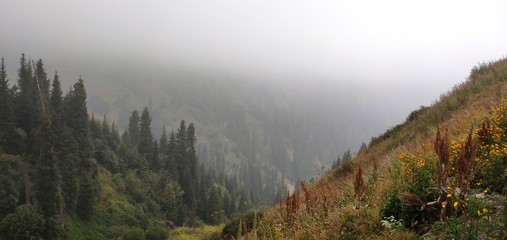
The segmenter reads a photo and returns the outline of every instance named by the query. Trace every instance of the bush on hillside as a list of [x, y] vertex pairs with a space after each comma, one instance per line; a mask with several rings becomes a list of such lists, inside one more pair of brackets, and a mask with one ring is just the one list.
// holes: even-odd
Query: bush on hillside
[[39, 213], [36, 210], [32, 205], [21, 205], [16, 208], [15, 212], [7, 215], [0, 223], [0, 239], [6, 239], [30, 240], [43, 239], [44, 229], [45, 222], [43, 216]]
[[[256, 225], [258, 220], [262, 219], [264, 213], [260, 212], [248, 212], [244, 214], [235, 218], [227, 224], [226, 224], [222, 230], [222, 238], [225, 239], [235, 239], [240, 232], [244, 232], [245, 230], [249, 232], [253, 229], [254, 225]], [[243, 228], [245, 228], [240, 230], [240, 224]]]

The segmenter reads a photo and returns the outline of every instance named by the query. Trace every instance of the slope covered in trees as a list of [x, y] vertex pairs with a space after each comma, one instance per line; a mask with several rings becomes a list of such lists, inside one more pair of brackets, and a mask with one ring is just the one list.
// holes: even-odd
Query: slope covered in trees
[[433, 105], [419, 109], [410, 114], [405, 122], [388, 130], [384, 134], [373, 138], [367, 148], [350, 161], [344, 162], [328, 172], [319, 180], [311, 184], [302, 183], [302, 189], [280, 202], [278, 206], [256, 216], [245, 217], [243, 223], [254, 222], [250, 224], [243, 224], [243, 230], [228, 224], [224, 229], [223, 236], [245, 239], [505, 239], [507, 235], [507, 129], [507, 58], [494, 62], [480, 65], [472, 69], [469, 79], [442, 96]]
[[[247, 76], [221, 73], [199, 69], [177, 69], [162, 70], [152, 66], [145, 66], [127, 61], [129, 69], [112, 69], [106, 79], [88, 81], [90, 95], [89, 110], [99, 115], [106, 114], [114, 119], [121, 128], [128, 128], [128, 118], [133, 110], [148, 106], [153, 116], [153, 129], [158, 130], [165, 126], [169, 129], [178, 129], [181, 118], [192, 121], [197, 128], [196, 135], [200, 138], [195, 148], [204, 165], [220, 169], [225, 169], [228, 173], [242, 176], [238, 180], [247, 191], [262, 197], [265, 203], [272, 204], [280, 191], [284, 192], [283, 186], [287, 183], [294, 185], [301, 179], [309, 180], [322, 172], [322, 168], [329, 168], [337, 157], [350, 149], [355, 152], [360, 143], [369, 139], [373, 134], [377, 134], [396, 118], [387, 118], [380, 113], [381, 102], [385, 101], [385, 97], [379, 97], [379, 90], [371, 91], [365, 86], [338, 86], [314, 81], [302, 81], [296, 77], [290, 82], [252, 74]], [[364, 106], [366, 94], [371, 98], [379, 98], [379, 107]], [[359, 91], [352, 96], [346, 92]]]
[[178, 129], [169, 133], [164, 129], [157, 139], [152, 132], [152, 115], [146, 106], [141, 113], [133, 111], [130, 116], [127, 129], [121, 133], [114, 122], [110, 124], [106, 118], [100, 119], [88, 114], [86, 89], [81, 78], [63, 95], [59, 75], [55, 73], [52, 81], [48, 77], [42, 60], [32, 61], [22, 55], [18, 70], [17, 83], [10, 83], [3, 58], [0, 72], [0, 239], [108, 239], [140, 237], [150, 239], [166, 239], [169, 227], [185, 225], [196, 226], [204, 223], [211, 224], [221, 223], [235, 214], [249, 209], [259, 204], [252, 193], [243, 191], [236, 176], [224, 173], [221, 169], [205, 167], [197, 157], [196, 142], [196, 129], [194, 124], [181, 121]]

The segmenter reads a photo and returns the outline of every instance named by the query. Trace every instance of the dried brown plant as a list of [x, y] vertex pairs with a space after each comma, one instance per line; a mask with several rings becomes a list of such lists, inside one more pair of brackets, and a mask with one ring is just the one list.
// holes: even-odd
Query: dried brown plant
[[356, 200], [360, 202], [364, 197], [364, 195], [368, 187], [368, 185], [364, 182], [363, 177], [363, 171], [362, 167], [359, 167], [356, 173], [354, 184], [354, 187]]
[[442, 135], [440, 128], [437, 128], [437, 132], [435, 141], [434, 145], [434, 149], [438, 157], [437, 168], [438, 182], [440, 186], [447, 186], [448, 177], [450, 165], [450, 150], [448, 134], [447, 128]]

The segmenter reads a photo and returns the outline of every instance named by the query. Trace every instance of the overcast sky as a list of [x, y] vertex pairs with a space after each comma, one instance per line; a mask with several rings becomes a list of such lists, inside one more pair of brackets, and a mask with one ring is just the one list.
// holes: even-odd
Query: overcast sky
[[86, 75], [86, 67], [72, 65], [78, 62], [117, 62], [118, 58], [162, 68], [213, 69], [217, 71], [252, 73], [271, 79], [296, 79], [300, 81], [333, 81], [342, 88], [352, 83], [367, 86], [397, 86], [406, 91], [416, 105], [429, 104], [440, 94], [465, 79], [471, 67], [480, 62], [494, 60], [507, 55], [507, 1], [406, 1], [402, 1], [274, 0], [96, 0], [79, 1], [59, 0], [0, 0], [0, 54], [8, 61], [11, 81], [15, 81], [15, 73], [20, 53], [25, 52], [28, 57], [44, 59], [49, 73], [55, 70]]

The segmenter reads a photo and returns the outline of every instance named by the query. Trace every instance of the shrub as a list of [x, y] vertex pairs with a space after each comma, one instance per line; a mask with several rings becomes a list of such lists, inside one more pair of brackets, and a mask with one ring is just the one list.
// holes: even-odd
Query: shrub
[[[239, 232], [250, 231], [253, 229], [254, 225], [256, 225], [258, 220], [262, 219], [263, 215], [261, 212], [248, 212], [236, 218], [235, 218], [223, 227], [222, 232], [222, 238], [227, 239], [232, 239], [236, 237]], [[241, 229], [239, 228], [240, 224], [242, 227], [247, 229]]]
[[146, 240], [146, 237], [144, 232], [143, 229], [137, 227], [119, 226], [113, 226], [111, 230], [112, 235], [114, 239], [118, 238], [122, 238], [124, 240]]
[[346, 162], [342, 162], [339, 167], [335, 170], [334, 174], [338, 177], [346, 175], [353, 172], [354, 168], [354, 163], [351, 161], [344, 161]]
[[390, 195], [390, 196], [380, 213], [382, 219], [385, 219], [393, 217], [395, 219], [400, 219], [402, 204], [401, 200], [398, 196], [398, 190], [394, 189]]
[[0, 235], [7, 239], [30, 240], [43, 239], [44, 230], [44, 220], [42, 215], [36, 211], [36, 209], [31, 205], [21, 205], [16, 208], [15, 212], [7, 215], [0, 223]]
[[147, 230], [146, 233], [146, 239], [149, 240], [166, 240], [168, 237], [168, 231], [166, 227], [162, 225], [150, 225]]

